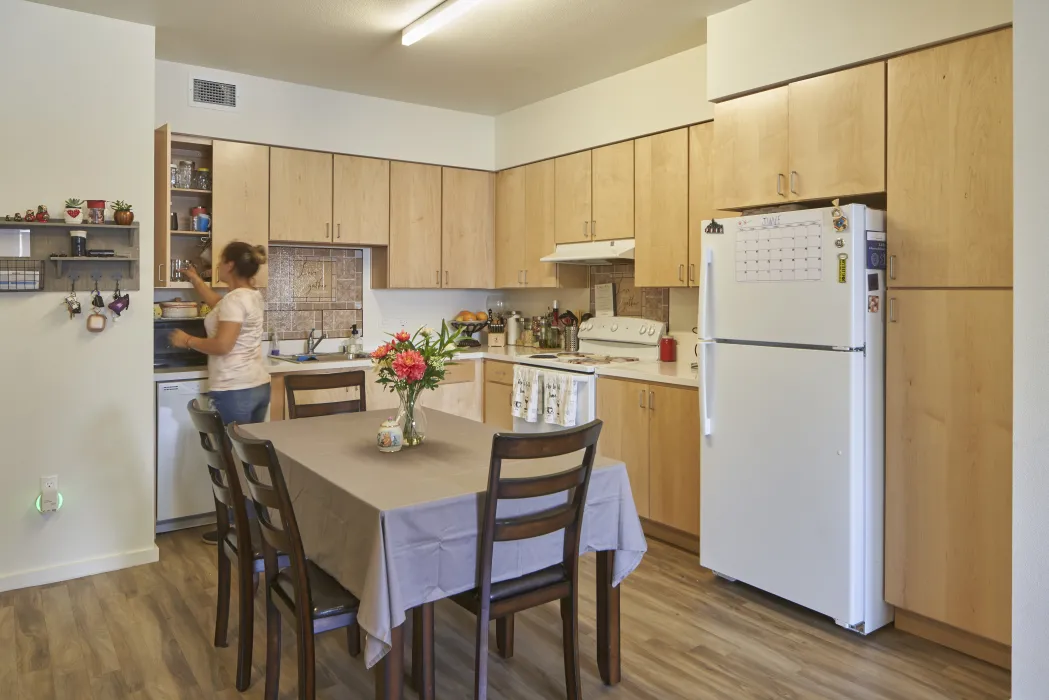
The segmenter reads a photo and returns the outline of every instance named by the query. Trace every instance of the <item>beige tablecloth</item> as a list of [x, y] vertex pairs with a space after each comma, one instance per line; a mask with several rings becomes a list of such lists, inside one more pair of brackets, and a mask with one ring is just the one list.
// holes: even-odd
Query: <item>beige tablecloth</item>
[[[243, 430], [250, 436], [272, 440], [281, 460], [307, 555], [361, 600], [359, 623], [366, 633], [366, 665], [371, 668], [390, 649], [391, 629], [403, 623], [408, 610], [476, 587], [479, 524], [482, 501], [487, 485], [493, 427], [438, 411], [427, 411], [429, 426], [425, 445], [390, 454], [378, 452], [375, 433], [389, 411], [372, 412], [248, 425]], [[591, 479], [581, 539], [581, 552], [614, 550], [614, 585], [618, 585], [639, 564], [647, 548], [623, 463], [599, 457]], [[496, 543], [492, 579], [505, 580], [555, 564], [562, 558], [563, 533], [518, 543]], [[560, 458], [504, 463], [503, 476], [525, 476], [560, 471], [579, 463], [581, 453]], [[564, 494], [545, 498], [500, 502], [499, 516], [534, 511], [565, 500]]]

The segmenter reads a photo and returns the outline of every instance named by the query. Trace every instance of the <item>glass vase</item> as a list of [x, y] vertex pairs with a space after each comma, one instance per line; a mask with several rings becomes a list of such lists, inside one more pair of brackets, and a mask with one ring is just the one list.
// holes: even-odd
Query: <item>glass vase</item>
[[419, 390], [407, 389], [397, 391], [400, 401], [399, 411], [397, 420], [403, 434], [403, 446], [408, 447], [420, 445], [425, 439], [427, 427], [427, 421], [424, 409], [416, 404], [420, 394]]

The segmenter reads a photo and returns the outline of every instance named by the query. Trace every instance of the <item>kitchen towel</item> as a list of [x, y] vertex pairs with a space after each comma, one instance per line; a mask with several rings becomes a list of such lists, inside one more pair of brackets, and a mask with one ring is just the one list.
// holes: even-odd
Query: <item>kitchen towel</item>
[[512, 415], [518, 418], [523, 418], [526, 422], [534, 423], [539, 421], [539, 409], [541, 401], [541, 380], [537, 369], [517, 364], [514, 368]]
[[543, 373], [544, 383], [544, 389], [545, 423], [557, 425], [564, 427], [572, 427], [576, 426], [577, 402], [577, 380], [573, 375], [548, 371]]

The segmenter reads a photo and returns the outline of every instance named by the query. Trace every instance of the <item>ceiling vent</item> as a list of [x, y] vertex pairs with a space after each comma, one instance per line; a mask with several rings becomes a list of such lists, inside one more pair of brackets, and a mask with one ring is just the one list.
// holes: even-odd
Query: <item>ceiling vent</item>
[[224, 110], [237, 110], [237, 85], [230, 83], [226, 83], [199, 78], [190, 78], [190, 106]]

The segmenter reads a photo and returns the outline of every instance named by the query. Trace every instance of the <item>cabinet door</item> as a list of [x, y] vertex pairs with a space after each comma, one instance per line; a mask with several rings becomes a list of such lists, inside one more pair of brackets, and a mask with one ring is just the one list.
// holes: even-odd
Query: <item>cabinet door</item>
[[555, 158], [555, 235], [556, 243], [569, 243], [589, 240], [590, 235], [591, 203], [591, 150]]
[[601, 455], [624, 462], [628, 473], [632, 492], [638, 514], [642, 517], [649, 517], [650, 480], [649, 467], [648, 385], [641, 383], [598, 377], [597, 392], [597, 418], [603, 421], [598, 451]]
[[513, 419], [511, 411], [512, 391], [512, 386], [493, 382], [485, 382], [484, 412], [484, 422], [488, 424], [493, 425], [502, 430], [513, 431]]
[[886, 79], [884, 61], [789, 84], [789, 152], [790, 172], [788, 176], [789, 200], [827, 199], [843, 196], [883, 192], [885, 188], [885, 109]]
[[333, 167], [333, 205], [334, 243], [376, 246], [389, 245], [390, 215], [390, 163], [386, 160], [340, 155], [335, 155]]
[[699, 536], [700, 481], [699, 406], [698, 391], [691, 388], [652, 384], [649, 388], [650, 426], [649, 430], [650, 496], [650, 519], [692, 535]]
[[888, 293], [892, 321], [887, 324], [886, 403], [885, 599], [894, 605], [1003, 644], [1010, 644], [1011, 584], [1012, 292], [1008, 290], [895, 290]]
[[[264, 146], [215, 140], [212, 147], [213, 192], [212, 197], [213, 216], [220, 224], [214, 227], [212, 242], [213, 287], [225, 286], [218, 278], [217, 267], [221, 261], [220, 253], [227, 244], [236, 240], [267, 247], [269, 238], [269, 165], [270, 149]], [[268, 266], [263, 265], [255, 279], [256, 286], [267, 286]]]
[[523, 286], [527, 252], [526, 239], [527, 233], [526, 220], [526, 167], [518, 167], [496, 173], [495, 263], [495, 287], [506, 288]]
[[332, 202], [333, 168], [332, 154], [272, 147], [270, 151], [270, 239], [279, 241], [332, 242]]
[[635, 140], [635, 154], [636, 164], [634, 194], [635, 204], [635, 285], [639, 287], [682, 287], [688, 285], [687, 276], [689, 233], [689, 160], [688, 129], [680, 129]]
[[688, 257], [689, 261], [687, 275], [689, 286], [698, 287], [700, 283], [700, 268], [702, 257], [703, 220], [719, 219], [739, 216], [738, 212], [714, 210], [714, 172], [713, 149], [714, 125], [712, 121], [689, 127], [689, 211]]
[[1004, 30], [893, 58], [888, 63], [888, 132], [887, 155], [888, 213], [890, 269], [894, 276], [888, 284], [903, 287], [1008, 287], [1012, 285], [1012, 239], [1013, 217], [1012, 170], [1012, 31]]
[[718, 164], [715, 180], [715, 206], [720, 209], [734, 209], [787, 202], [788, 142], [789, 125], [788, 112], [788, 87], [782, 87], [716, 104], [714, 124], [714, 162]]
[[484, 390], [483, 361], [467, 361], [447, 366], [445, 378], [436, 390], [422, 392], [418, 403], [425, 408], [436, 410], [476, 421], [484, 420], [483, 409]]
[[634, 234], [634, 144], [632, 140], [595, 149], [592, 152], [592, 206], [590, 238], [594, 240], [606, 240], [632, 238]]
[[395, 288], [441, 288], [441, 201], [442, 179], [441, 167], [396, 161], [391, 163], [391, 219], [389, 255], [389, 286]]
[[154, 259], [157, 263], [154, 272], [154, 287], [166, 287], [170, 278], [170, 225], [171, 203], [170, 169], [171, 159], [171, 135], [170, 126], [166, 124], [155, 130], [154, 139]]
[[461, 288], [490, 289], [494, 287], [495, 256], [494, 252], [495, 184], [493, 173], [489, 172], [443, 167], [442, 224], [442, 249], [443, 271], [442, 286], [446, 288]]

